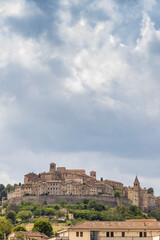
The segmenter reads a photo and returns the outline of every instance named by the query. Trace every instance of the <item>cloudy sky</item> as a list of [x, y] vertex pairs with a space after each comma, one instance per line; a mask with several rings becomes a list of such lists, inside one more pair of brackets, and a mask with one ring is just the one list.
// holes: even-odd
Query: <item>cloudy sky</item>
[[125, 186], [132, 185], [136, 174], [140, 178], [142, 187], [154, 187], [156, 195], [160, 195], [160, 17], [159, 13], [160, 5], [160, 0], [44, 0], [0, 0], [0, 182], [5, 184], [23, 181], [23, 175], [29, 172], [39, 172], [48, 170], [50, 162], [54, 162], [59, 166], [65, 166], [69, 168], [85, 168], [88, 174], [90, 170], [96, 170], [98, 178], [102, 176], [106, 179], [112, 179], [123, 182]]

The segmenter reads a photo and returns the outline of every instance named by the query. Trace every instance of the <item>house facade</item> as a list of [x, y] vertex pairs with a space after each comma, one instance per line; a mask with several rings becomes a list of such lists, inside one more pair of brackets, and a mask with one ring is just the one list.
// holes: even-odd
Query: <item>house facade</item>
[[139, 219], [137, 220], [128, 220], [120, 222], [108, 222], [110, 221], [102, 222], [95, 221], [90, 222], [86, 222], [79, 224], [75, 226], [72, 226], [64, 232], [59, 234], [59, 237], [55, 238], [57, 240], [115, 240], [121, 239], [128, 240], [159, 240], [160, 234], [160, 222], [158, 222], [154, 219]]

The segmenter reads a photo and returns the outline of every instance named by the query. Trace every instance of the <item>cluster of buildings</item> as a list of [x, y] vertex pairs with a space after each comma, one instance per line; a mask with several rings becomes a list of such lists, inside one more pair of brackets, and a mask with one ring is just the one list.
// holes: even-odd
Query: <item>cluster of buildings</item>
[[89, 176], [84, 169], [67, 169], [64, 167], [56, 167], [56, 163], [51, 163], [50, 166], [49, 172], [43, 172], [38, 174], [34, 173], [29, 173], [24, 176], [24, 184], [16, 187], [14, 191], [8, 192], [7, 197], [8, 200], [19, 197], [27, 196], [28, 195], [32, 196], [51, 195], [57, 196], [61, 195], [65, 196], [68, 195], [87, 196], [91, 196], [102, 195], [108, 197], [115, 197], [115, 191], [119, 189], [120, 196], [127, 198], [131, 200], [133, 204], [139, 207], [143, 210], [154, 209], [159, 209], [160, 199], [155, 197], [153, 193], [148, 194], [147, 190], [140, 187], [140, 182], [136, 176], [133, 187], [125, 187], [121, 182], [106, 180], [101, 179], [100, 181], [96, 179], [96, 171], [91, 171]]

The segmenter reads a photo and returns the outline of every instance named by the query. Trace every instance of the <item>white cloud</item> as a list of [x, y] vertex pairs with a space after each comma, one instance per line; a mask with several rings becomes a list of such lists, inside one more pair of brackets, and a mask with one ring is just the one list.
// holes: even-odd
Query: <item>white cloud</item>
[[8, 173], [4, 171], [1, 171], [0, 174], [0, 183], [5, 185], [9, 184], [13, 184], [16, 183], [16, 179], [15, 181], [12, 177], [10, 177]]
[[6, 1], [1, 1], [0, 4], [0, 12], [1, 16], [6, 17], [23, 17], [27, 15], [31, 15], [39, 13], [41, 13], [41, 11], [40, 10], [36, 8], [35, 4], [31, 2], [29, 5], [26, 0], [8, 0]]

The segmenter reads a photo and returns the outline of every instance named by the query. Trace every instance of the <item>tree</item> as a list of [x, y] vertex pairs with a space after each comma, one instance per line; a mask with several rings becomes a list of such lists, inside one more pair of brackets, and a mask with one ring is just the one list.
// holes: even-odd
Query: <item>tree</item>
[[13, 224], [16, 222], [16, 215], [15, 211], [11, 210], [9, 211], [8, 211], [6, 215], [6, 219], [11, 220]]
[[87, 209], [95, 209], [97, 211], [101, 211], [105, 209], [105, 206], [99, 203], [95, 200], [93, 200], [89, 201], [89, 203], [87, 205]]
[[2, 206], [2, 208], [7, 208], [7, 207], [9, 204], [9, 202], [4, 202]]
[[61, 199], [59, 202], [60, 206], [63, 207], [67, 204], [67, 201], [65, 199]]
[[152, 187], [150, 187], [149, 189], [148, 187], [147, 193], [150, 194], [154, 193], [154, 191]]
[[38, 231], [45, 234], [50, 237], [52, 235], [53, 229], [51, 223], [50, 224], [49, 220], [43, 219], [38, 219], [34, 224], [34, 226], [32, 230], [34, 231]]
[[6, 197], [7, 195], [5, 188], [6, 187], [2, 184], [0, 184], [0, 202], [2, 199], [2, 197]]
[[2, 184], [0, 184], [0, 193], [4, 188], [5, 190], [5, 186]]
[[13, 186], [10, 184], [9, 183], [6, 187], [6, 191], [7, 191], [10, 192], [8, 191], [14, 190], [14, 186]]
[[84, 198], [83, 201], [84, 204], [88, 204], [90, 200], [86, 198]]
[[3, 217], [1, 218], [0, 219], [0, 239], [3, 239], [4, 235], [4, 234], [9, 235], [11, 232], [13, 228], [13, 226], [9, 220], [7, 220]]
[[54, 208], [55, 210], [59, 210], [60, 207], [57, 205], [55, 205]]
[[22, 231], [27, 231], [25, 227], [21, 225], [17, 225], [19, 226], [14, 227], [13, 231], [15, 232]]
[[31, 211], [20, 211], [19, 213], [18, 211], [17, 218], [19, 218], [23, 221], [24, 220], [28, 220], [30, 217], [31, 219], [32, 213]]
[[119, 190], [115, 190], [114, 195], [114, 197], [120, 197], [120, 191]]

